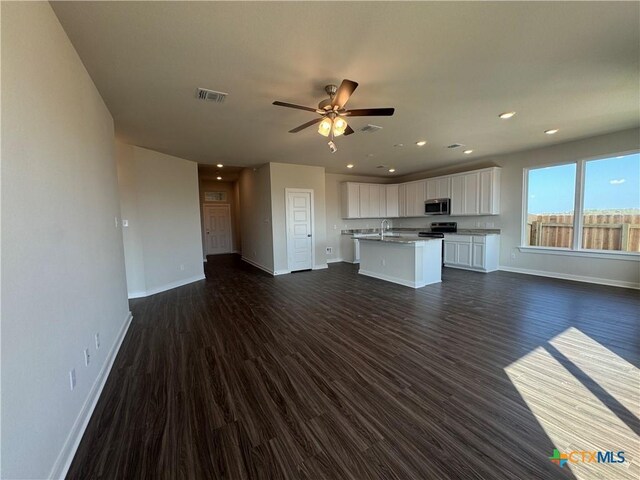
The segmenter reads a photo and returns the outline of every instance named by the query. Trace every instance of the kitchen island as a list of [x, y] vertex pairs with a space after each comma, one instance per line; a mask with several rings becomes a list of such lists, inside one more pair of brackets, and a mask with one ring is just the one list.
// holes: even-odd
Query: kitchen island
[[420, 288], [430, 284], [441, 282], [442, 256], [442, 238], [420, 238], [415, 236], [360, 237], [360, 274], [388, 281], [413, 288]]

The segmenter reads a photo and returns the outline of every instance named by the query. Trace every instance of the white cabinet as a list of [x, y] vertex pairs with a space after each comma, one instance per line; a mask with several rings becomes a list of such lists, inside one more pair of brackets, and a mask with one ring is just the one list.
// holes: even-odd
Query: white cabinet
[[500, 213], [500, 181], [501, 169], [496, 167], [480, 171], [479, 172], [479, 215], [496, 215]]
[[360, 185], [356, 183], [346, 182], [342, 184], [342, 195], [341, 210], [342, 218], [360, 218]]
[[475, 235], [445, 234], [444, 245], [444, 262], [445, 266], [479, 271], [484, 272], [490, 272], [498, 269], [499, 246], [499, 235], [487, 235], [485, 236]]
[[342, 185], [342, 218], [381, 218], [387, 216], [386, 193], [386, 185], [345, 182]]
[[392, 218], [399, 217], [399, 185], [395, 184], [393, 185], [385, 185], [385, 195], [386, 217]]
[[500, 168], [492, 167], [492, 168], [461, 174], [451, 175], [451, 216], [465, 216], [492, 215], [499, 214], [499, 190]]
[[444, 177], [438, 177], [427, 179], [426, 184], [426, 193], [425, 200], [434, 199], [447, 198], [451, 197], [451, 176], [446, 176]]
[[404, 183], [405, 189], [404, 188], [405, 198], [405, 209], [403, 217], [413, 217], [424, 216], [424, 202], [426, 198], [426, 180]]
[[496, 215], [500, 213], [500, 167], [492, 167], [475, 171], [392, 185], [346, 182], [342, 184], [342, 218], [375, 218], [420, 217], [424, 216], [424, 201], [428, 199], [443, 198], [451, 198], [451, 216]]

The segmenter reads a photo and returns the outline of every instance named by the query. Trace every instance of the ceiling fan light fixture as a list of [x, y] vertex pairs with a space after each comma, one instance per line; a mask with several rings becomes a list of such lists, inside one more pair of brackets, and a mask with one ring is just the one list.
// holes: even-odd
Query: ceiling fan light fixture
[[334, 136], [338, 136], [343, 135], [348, 125], [345, 119], [341, 117], [337, 117], [333, 122], [333, 132]]
[[333, 123], [331, 119], [327, 117], [325, 117], [320, 123], [318, 129], [318, 133], [326, 137], [328, 137], [331, 131]]

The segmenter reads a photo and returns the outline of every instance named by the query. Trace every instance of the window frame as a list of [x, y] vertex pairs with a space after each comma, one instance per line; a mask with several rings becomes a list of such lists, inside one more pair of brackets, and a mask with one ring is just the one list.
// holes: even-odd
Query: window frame
[[[611, 153], [574, 160], [539, 165], [523, 168], [521, 232], [519, 251], [530, 253], [538, 253], [597, 258], [613, 258], [628, 260], [640, 260], [640, 253], [615, 250], [599, 250], [582, 248], [582, 235], [584, 208], [585, 171], [587, 162], [640, 153], [639, 149], [623, 152]], [[573, 235], [571, 248], [526, 245], [526, 221], [528, 217], [529, 187], [529, 172], [533, 170], [572, 164], [576, 164], [574, 210]]]

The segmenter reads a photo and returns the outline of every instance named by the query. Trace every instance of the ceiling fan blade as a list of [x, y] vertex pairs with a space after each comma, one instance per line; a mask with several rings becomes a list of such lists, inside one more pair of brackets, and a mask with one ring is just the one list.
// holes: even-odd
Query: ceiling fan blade
[[346, 117], [347, 116], [353, 117], [358, 116], [393, 116], [395, 109], [393, 108], [372, 108], [368, 109], [361, 109], [349, 110], [345, 112]]
[[354, 133], [354, 131], [348, 124], [343, 135], [345, 136], [350, 135]]
[[289, 131], [289, 133], [296, 133], [302, 130], [320, 122], [323, 120], [323, 117], [319, 117], [303, 124]]
[[332, 107], [338, 106], [339, 109], [343, 108], [355, 90], [358, 86], [358, 83], [347, 79], [344, 79], [338, 89], [332, 101]]
[[291, 108], [303, 110], [312, 112], [317, 113], [315, 108], [308, 107], [289, 103], [277, 101], [273, 101], [273, 105]]

